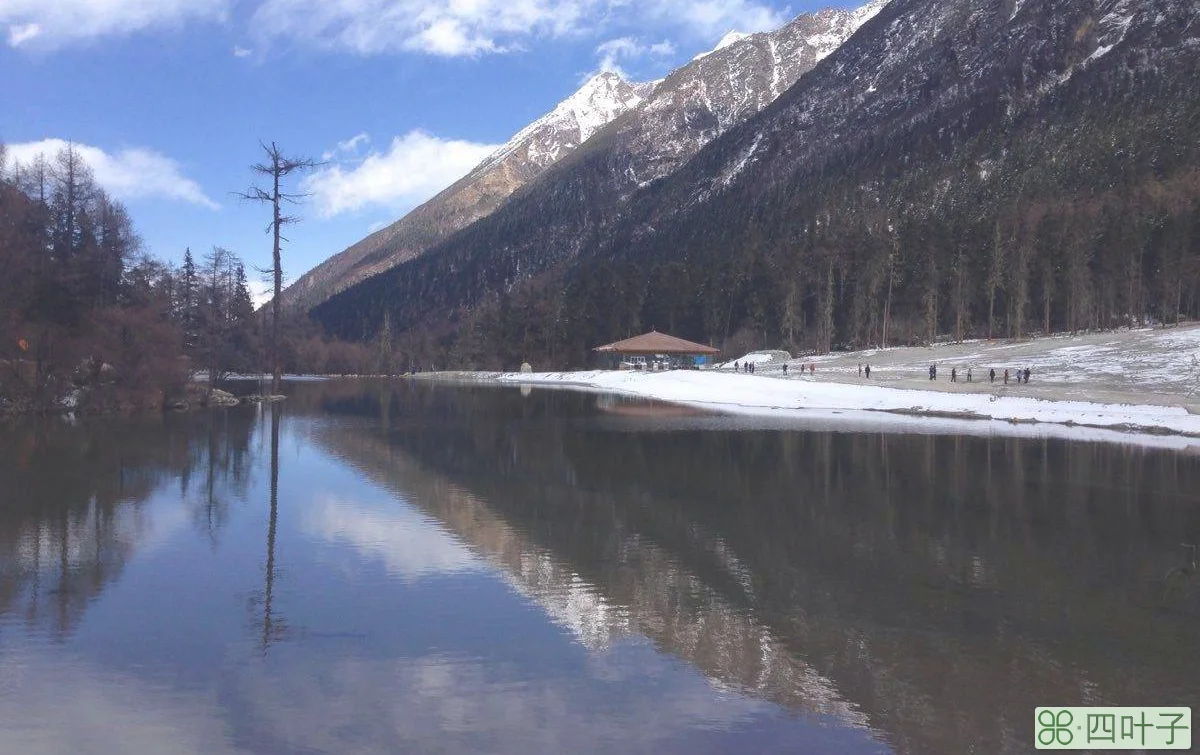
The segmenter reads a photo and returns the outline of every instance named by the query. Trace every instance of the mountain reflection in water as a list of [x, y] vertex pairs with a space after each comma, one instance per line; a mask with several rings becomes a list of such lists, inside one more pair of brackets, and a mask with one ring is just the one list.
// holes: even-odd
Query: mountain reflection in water
[[1178, 542], [1200, 539], [1200, 460], [1176, 453], [1046, 440], [803, 430], [594, 395], [363, 381], [299, 385], [285, 406], [153, 419], [0, 424], [0, 478], [13, 481], [0, 508], [0, 679], [0, 730], [0, 752], [99, 751], [116, 740], [197, 752], [595, 751], [1027, 752], [1035, 705], [1194, 705], [1200, 660], [1200, 587], [1164, 595], [1162, 575], [1179, 560]]

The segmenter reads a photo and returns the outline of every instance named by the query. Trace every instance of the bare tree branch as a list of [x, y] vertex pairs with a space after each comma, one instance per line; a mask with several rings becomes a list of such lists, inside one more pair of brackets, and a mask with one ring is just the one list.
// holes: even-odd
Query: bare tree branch
[[281, 260], [281, 243], [289, 240], [280, 234], [282, 225], [298, 223], [301, 219], [298, 215], [282, 215], [280, 209], [281, 202], [299, 205], [308, 193], [289, 193], [282, 190], [281, 182], [294, 172], [312, 170], [324, 164], [311, 158], [285, 157], [275, 142], [268, 144], [260, 140], [260, 146], [266, 154], [268, 161], [251, 165], [252, 172], [271, 178], [271, 187], [270, 191], [253, 185], [247, 191], [236, 194], [244, 200], [272, 204], [272, 219], [266, 228], [266, 233], [273, 233], [273, 279], [271, 357], [272, 379], [272, 394], [279, 394], [282, 372], [280, 357], [280, 315], [283, 275]]

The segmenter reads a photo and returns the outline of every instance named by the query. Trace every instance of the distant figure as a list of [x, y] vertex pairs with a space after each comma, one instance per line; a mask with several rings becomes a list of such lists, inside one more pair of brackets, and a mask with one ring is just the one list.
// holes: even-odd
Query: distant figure
[[936, 379], [936, 369], [934, 365], [930, 365], [928, 370], [929, 380], [932, 381]]
[[973, 373], [971, 368], [969, 368], [967, 374], [967, 382], [970, 383], [973, 381]]
[[952, 368], [951, 375], [951, 379], [950, 377], [951, 382], [957, 382], [957, 370], [956, 368]]
[[1006, 368], [1003, 375], [1003, 380], [1005, 385], [1008, 385], [1009, 381], [1009, 370]]
[[786, 376], [788, 371], [788, 367], [787, 363], [784, 363], [782, 369], [784, 375]]
[[735, 360], [734, 367], [735, 371], [738, 371], [740, 368], [739, 363], [736, 361]]
[[860, 362], [858, 365], [858, 373], [859, 377], [863, 377], [863, 366]]
[[1031, 374], [1031, 370], [1029, 368], [1025, 368], [1024, 373], [1024, 383], [1028, 385]]
[[815, 363], [810, 363], [810, 374], [815, 374]]
[[870, 377], [871, 369], [869, 364], [868, 363], [865, 367], [865, 376], [869, 381]]
[[996, 377], [996, 372], [994, 368], [990, 368], [989, 377], [990, 382], [994, 384]]

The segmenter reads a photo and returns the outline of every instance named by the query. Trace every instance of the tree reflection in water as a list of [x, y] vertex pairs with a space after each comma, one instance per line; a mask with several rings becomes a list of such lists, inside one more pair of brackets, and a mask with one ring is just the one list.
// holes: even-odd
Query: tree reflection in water
[[244, 496], [252, 466], [250, 440], [254, 420], [248, 412], [217, 412], [206, 414], [124, 418], [90, 418], [78, 421], [61, 418], [12, 420], [0, 425], [0, 480], [5, 480], [0, 509], [0, 617], [19, 612], [30, 627], [42, 627], [60, 640], [69, 637], [91, 601], [122, 573], [125, 563], [146, 538], [148, 524], [141, 507], [154, 492], [178, 479], [180, 499], [216, 545], [228, 500]]

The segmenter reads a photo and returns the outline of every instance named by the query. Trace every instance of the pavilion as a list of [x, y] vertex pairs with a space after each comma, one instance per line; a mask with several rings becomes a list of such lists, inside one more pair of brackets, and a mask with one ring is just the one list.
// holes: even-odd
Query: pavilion
[[594, 348], [602, 366], [609, 369], [658, 369], [689, 368], [703, 364], [710, 358], [720, 354], [718, 349], [652, 330], [648, 333], [613, 343]]

